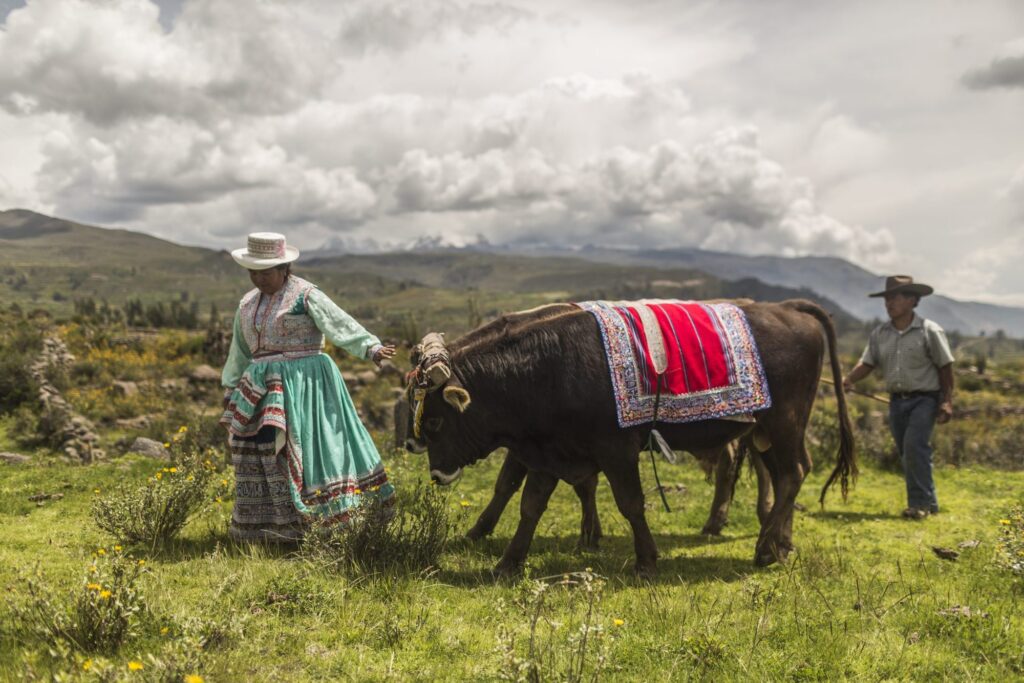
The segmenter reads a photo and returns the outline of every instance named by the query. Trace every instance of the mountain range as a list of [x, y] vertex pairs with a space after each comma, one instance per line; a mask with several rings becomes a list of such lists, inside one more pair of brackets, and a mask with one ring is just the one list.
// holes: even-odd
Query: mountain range
[[[881, 302], [865, 295], [883, 288], [883, 278], [839, 258], [748, 256], [695, 249], [623, 250], [589, 246], [577, 249], [542, 247], [526, 249], [480, 242], [465, 248], [450, 248], [437, 241], [424, 241], [412, 250], [381, 254], [341, 254], [322, 251], [305, 253], [300, 268], [329, 292], [363, 307], [368, 314], [380, 311], [401, 311], [404, 316], [441, 305], [451, 323], [469, 308], [482, 304], [480, 315], [560, 299], [648, 297], [696, 298], [743, 297], [771, 300], [800, 296], [819, 301], [833, 312], [839, 325], [849, 327], [885, 316]], [[70, 299], [85, 296], [117, 302], [133, 297], [155, 302], [171, 297], [231, 308], [250, 284], [226, 251], [179, 245], [141, 233], [85, 225], [21, 209], [0, 211], [0, 291], [6, 300], [56, 309], [68, 308]], [[968, 335], [1000, 331], [1012, 337], [1024, 337], [1024, 309], [956, 300], [937, 294], [923, 299], [919, 312], [949, 329]]]

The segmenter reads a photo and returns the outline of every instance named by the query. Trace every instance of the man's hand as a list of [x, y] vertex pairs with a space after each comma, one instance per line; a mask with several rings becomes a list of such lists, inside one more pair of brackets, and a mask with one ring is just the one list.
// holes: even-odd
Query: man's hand
[[396, 352], [396, 347], [393, 345], [383, 345], [377, 350], [372, 359], [372, 361], [376, 364], [378, 368], [381, 367], [383, 361], [393, 358]]
[[937, 423], [942, 424], [948, 423], [951, 419], [953, 414], [953, 408], [951, 400], [941, 402], [938, 408], [938, 414], [936, 419]]
[[848, 376], [843, 378], [842, 385], [844, 392], [848, 393], [852, 391], [853, 387], [853, 383]]

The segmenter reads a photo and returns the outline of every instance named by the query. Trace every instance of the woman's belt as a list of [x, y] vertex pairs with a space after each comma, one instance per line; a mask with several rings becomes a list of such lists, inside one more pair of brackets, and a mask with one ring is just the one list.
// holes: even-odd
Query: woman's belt
[[302, 349], [291, 351], [259, 352], [253, 355], [252, 361], [258, 363], [264, 363], [290, 360], [319, 355], [323, 349], [319, 348]]

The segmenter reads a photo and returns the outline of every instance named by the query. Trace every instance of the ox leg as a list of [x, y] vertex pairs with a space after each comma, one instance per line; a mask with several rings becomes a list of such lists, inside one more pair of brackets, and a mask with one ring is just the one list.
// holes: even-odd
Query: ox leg
[[607, 464], [612, 466], [603, 469], [611, 487], [618, 509], [630, 524], [633, 534], [636, 559], [635, 571], [639, 577], [652, 578], [656, 572], [657, 548], [645, 517], [644, 506], [645, 498], [639, 474], [638, 462], [635, 456], [631, 461], [620, 454], [610, 454]]
[[524, 562], [540, 519], [547, 506], [548, 501], [558, 482], [557, 478], [551, 475], [531, 470], [527, 476], [521, 500], [521, 511], [519, 524], [515, 533], [495, 569], [495, 573], [500, 576], [513, 575], [519, 573]]
[[599, 539], [603, 536], [596, 505], [596, 492], [599, 476], [595, 473], [581, 483], [573, 486], [580, 501], [582, 510], [581, 529], [581, 534], [578, 547], [585, 550], [598, 550]]
[[764, 525], [773, 504], [773, 493], [770, 475], [764, 463], [762, 454], [758, 453], [756, 449], [751, 449], [750, 454], [751, 462], [754, 468], [757, 480], [758, 489], [757, 504], [757, 513], [760, 524]]
[[775, 500], [762, 526], [755, 552], [755, 565], [766, 566], [785, 559], [793, 548], [791, 540], [792, 516], [797, 495], [807, 471], [805, 466], [806, 454], [801, 443], [794, 443], [792, 438], [786, 440], [773, 438], [771, 450], [762, 457], [771, 475]]
[[520, 488], [527, 473], [528, 469], [509, 453], [506, 457], [495, 484], [492, 498], [471, 529], [466, 533], [466, 537], [471, 540], [477, 540], [491, 534], [496, 526], [505, 508], [512, 497]]
[[722, 533], [722, 529], [728, 524], [728, 514], [740, 468], [736, 449], [732, 443], [721, 449], [718, 453], [715, 472], [715, 490], [709, 517], [702, 529], [701, 534], [718, 536]]

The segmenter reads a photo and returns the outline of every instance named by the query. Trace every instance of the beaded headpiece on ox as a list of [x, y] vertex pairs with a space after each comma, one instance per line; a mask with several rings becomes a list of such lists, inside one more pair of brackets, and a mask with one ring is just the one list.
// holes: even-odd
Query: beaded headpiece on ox
[[441, 333], [428, 333], [414, 349], [412, 359], [415, 367], [407, 376], [407, 387], [410, 401], [414, 406], [414, 436], [420, 439], [424, 400], [427, 394], [443, 386], [443, 395], [446, 401], [460, 412], [464, 412], [471, 400], [468, 392], [453, 376], [450, 356]]
[[279, 233], [263, 232], [257, 232], [248, 234], [247, 247], [234, 250], [230, 253], [235, 261], [249, 270], [263, 270], [295, 261], [299, 256], [299, 249], [287, 245], [285, 236]]

